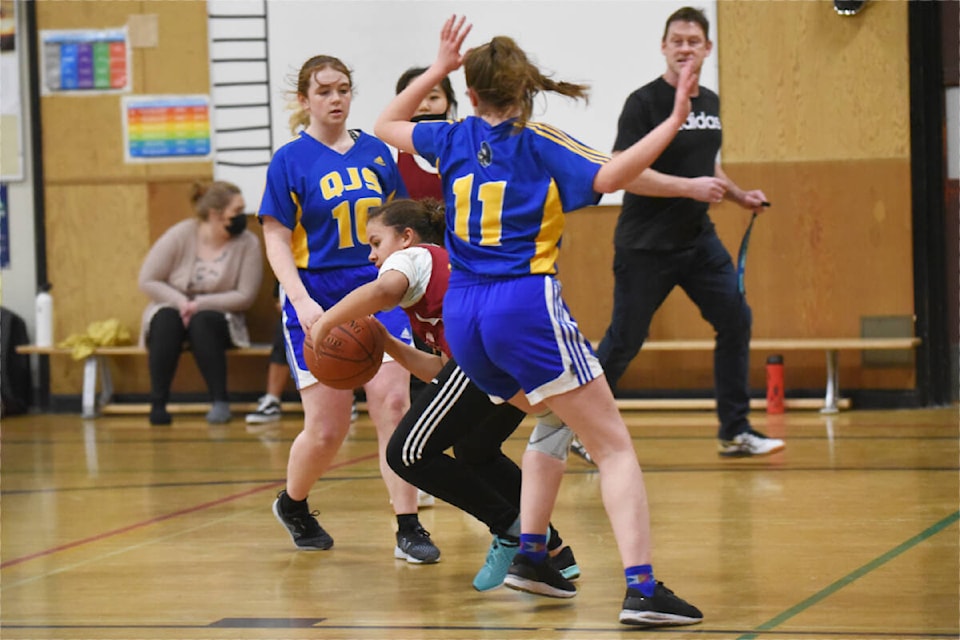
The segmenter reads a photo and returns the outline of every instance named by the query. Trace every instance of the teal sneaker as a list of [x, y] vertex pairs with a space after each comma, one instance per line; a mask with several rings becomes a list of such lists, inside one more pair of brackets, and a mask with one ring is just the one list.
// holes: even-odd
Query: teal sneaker
[[514, 556], [520, 543], [510, 541], [495, 535], [491, 543], [485, 562], [476, 575], [473, 581], [474, 588], [479, 591], [485, 591], [494, 589], [502, 585]]

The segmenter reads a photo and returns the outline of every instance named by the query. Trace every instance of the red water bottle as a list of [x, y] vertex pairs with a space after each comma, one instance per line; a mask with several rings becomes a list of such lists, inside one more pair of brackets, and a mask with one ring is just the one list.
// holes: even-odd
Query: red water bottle
[[766, 410], [768, 414], [782, 414], [784, 411], [784, 365], [782, 355], [772, 355], [767, 358], [766, 365], [767, 396], [766, 399]]

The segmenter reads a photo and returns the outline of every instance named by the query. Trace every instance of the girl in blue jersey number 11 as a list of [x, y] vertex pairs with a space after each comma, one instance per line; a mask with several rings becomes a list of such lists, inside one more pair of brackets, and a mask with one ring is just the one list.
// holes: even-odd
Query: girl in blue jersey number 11
[[[464, 372], [495, 401], [508, 401], [529, 412], [542, 402], [578, 435], [599, 468], [603, 502], [612, 526], [624, 568], [627, 587], [619, 621], [644, 627], [700, 623], [702, 613], [654, 579], [649, 512], [644, 483], [632, 441], [598, 362], [563, 301], [555, 274], [564, 214], [596, 203], [600, 194], [628, 188], [675, 136], [690, 111], [689, 95], [698, 80], [689, 63], [682, 69], [672, 115], [644, 138], [612, 159], [548, 125], [528, 121], [536, 92], [550, 91], [577, 98], [586, 97], [586, 86], [547, 79], [511, 38], [498, 37], [461, 55], [461, 47], [471, 28], [455, 15], [443, 24], [437, 60], [387, 106], [376, 121], [375, 133], [387, 143], [438, 164], [446, 205], [446, 244], [452, 268], [443, 310], [449, 348]], [[545, 558], [547, 530], [558, 481], [523, 457], [520, 547], [505, 581], [508, 586], [537, 593], [569, 592]], [[408, 122], [416, 107], [438, 80], [463, 65], [468, 95], [476, 115], [457, 122]]]

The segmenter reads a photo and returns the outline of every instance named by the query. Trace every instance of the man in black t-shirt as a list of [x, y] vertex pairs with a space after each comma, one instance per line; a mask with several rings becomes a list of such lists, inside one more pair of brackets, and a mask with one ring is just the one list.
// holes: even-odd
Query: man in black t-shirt
[[[614, 236], [614, 306], [611, 322], [597, 352], [610, 386], [614, 388], [647, 336], [652, 317], [675, 285], [682, 288], [716, 330], [714, 372], [719, 426], [719, 455], [730, 457], [765, 455], [784, 449], [784, 442], [753, 430], [749, 422], [749, 347], [752, 319], [751, 311], [738, 287], [737, 276], [730, 256], [721, 242], [708, 215], [709, 206], [726, 198], [749, 210], [760, 211], [767, 198], [761, 190], [743, 191], [725, 174], [717, 160], [722, 140], [718, 94], [700, 85], [698, 94], [691, 97], [692, 111], [677, 136], [625, 196]], [[698, 70], [712, 49], [708, 22], [702, 11], [687, 7], [675, 11], [667, 20], [661, 46], [667, 65], [666, 73], [629, 95], [620, 117], [614, 154], [627, 148], [667, 118], [671, 112], [681, 65], [692, 57]]]

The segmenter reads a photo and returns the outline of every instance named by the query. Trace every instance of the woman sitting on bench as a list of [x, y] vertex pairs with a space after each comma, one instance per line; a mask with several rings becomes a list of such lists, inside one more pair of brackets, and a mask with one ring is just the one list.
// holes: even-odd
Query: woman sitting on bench
[[212, 407], [205, 417], [210, 424], [227, 423], [231, 417], [227, 396], [226, 350], [231, 347], [248, 347], [250, 343], [244, 313], [255, 302], [262, 279], [262, 254], [258, 237], [246, 229], [245, 203], [239, 187], [227, 182], [215, 182], [209, 185], [195, 184], [191, 199], [197, 215], [174, 225], [159, 238], [148, 253], [139, 276], [139, 288], [152, 299], [143, 315], [140, 343], [147, 347], [151, 382], [150, 424], [167, 426], [172, 420], [167, 408], [172, 382], [184, 343], [188, 343], [211, 396]]

